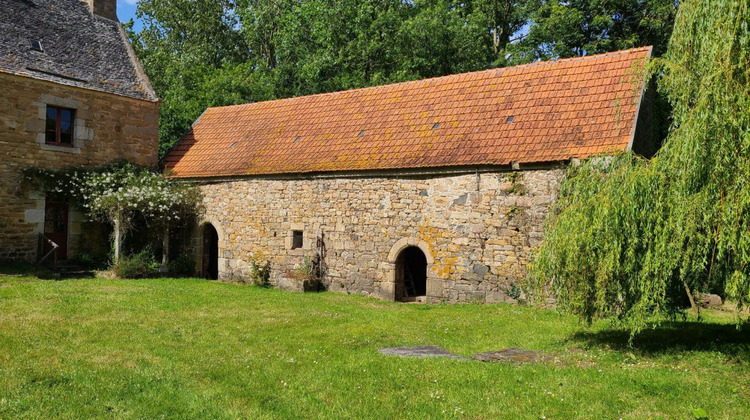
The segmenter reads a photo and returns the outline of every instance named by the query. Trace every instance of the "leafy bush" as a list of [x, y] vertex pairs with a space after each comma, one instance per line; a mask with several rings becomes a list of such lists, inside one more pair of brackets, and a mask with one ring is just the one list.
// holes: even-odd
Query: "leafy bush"
[[322, 291], [324, 286], [322, 282], [321, 273], [316, 268], [315, 262], [310, 257], [305, 257], [302, 263], [294, 267], [294, 269], [287, 272], [288, 276], [291, 278], [302, 282], [304, 292], [305, 291], [313, 291], [315, 292]]
[[270, 262], [266, 261], [264, 262], [257, 260], [252, 260], [251, 263], [251, 273], [250, 275], [252, 283], [255, 285], [263, 287], [270, 287]]
[[121, 259], [111, 267], [112, 271], [120, 278], [144, 278], [155, 274], [158, 272], [159, 264], [154, 257], [153, 252], [150, 248], [147, 248], [138, 253]]
[[506, 293], [511, 299], [518, 300], [521, 296], [521, 288], [513, 282], [507, 290]]
[[293, 279], [302, 281], [314, 279], [315, 277], [312, 270], [312, 263], [310, 257], [305, 257], [303, 261], [287, 273]]
[[169, 273], [173, 275], [182, 276], [193, 276], [196, 274], [195, 265], [195, 261], [193, 257], [186, 255], [182, 255], [177, 258], [169, 262], [167, 266]]
[[74, 264], [86, 269], [101, 269], [106, 267], [107, 262], [96, 258], [90, 254], [83, 252], [85, 253], [80, 253], [68, 261]]

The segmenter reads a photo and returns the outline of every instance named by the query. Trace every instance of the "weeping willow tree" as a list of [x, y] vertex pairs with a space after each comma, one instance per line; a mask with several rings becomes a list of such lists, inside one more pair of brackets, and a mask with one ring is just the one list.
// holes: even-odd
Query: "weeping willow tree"
[[750, 300], [750, 0], [687, 0], [681, 4], [666, 56], [650, 62], [650, 69], [659, 80], [659, 88], [673, 105], [673, 124], [660, 152], [649, 161], [629, 153], [610, 159], [592, 159], [570, 169], [561, 187], [559, 200], [548, 223], [546, 236], [530, 275], [532, 285], [539, 294], [548, 289], [553, 292], [560, 308], [577, 314], [589, 320], [612, 317], [620, 320], [634, 334], [653, 321], [682, 312], [687, 295], [715, 290], [743, 308]]

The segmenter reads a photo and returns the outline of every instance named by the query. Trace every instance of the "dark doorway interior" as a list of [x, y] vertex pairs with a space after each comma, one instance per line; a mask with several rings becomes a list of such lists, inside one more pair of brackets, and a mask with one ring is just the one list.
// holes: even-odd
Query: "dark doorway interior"
[[218, 279], [218, 234], [215, 228], [210, 224], [206, 224], [203, 229], [203, 238], [202, 273], [206, 279], [214, 280]]
[[427, 261], [424, 253], [417, 247], [408, 247], [401, 252], [398, 257], [396, 263], [396, 300], [407, 301], [414, 301], [417, 297], [426, 296], [426, 290]]
[[[57, 254], [57, 258], [63, 260], [67, 259], [68, 245], [68, 213], [69, 207], [67, 201], [53, 198], [47, 198], [45, 205], [44, 235], [50, 240], [58, 245]], [[46, 255], [53, 247], [44, 240], [44, 249], [42, 255]]]

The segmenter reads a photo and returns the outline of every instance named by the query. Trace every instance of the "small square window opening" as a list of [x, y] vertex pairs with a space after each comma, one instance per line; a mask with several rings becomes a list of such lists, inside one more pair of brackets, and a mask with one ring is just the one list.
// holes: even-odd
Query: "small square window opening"
[[292, 249], [299, 249], [303, 247], [303, 232], [298, 230], [294, 230], [292, 236]]
[[30, 46], [32, 50], [40, 52], [43, 52], [43, 49], [40, 41], [38, 40], [33, 39], [31, 40], [30, 41]]
[[45, 140], [47, 144], [73, 147], [74, 110], [51, 106], [47, 106], [46, 113]]

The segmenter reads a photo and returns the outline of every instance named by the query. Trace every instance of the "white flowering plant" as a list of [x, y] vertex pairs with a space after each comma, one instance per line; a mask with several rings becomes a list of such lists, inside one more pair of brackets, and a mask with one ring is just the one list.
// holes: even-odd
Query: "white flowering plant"
[[175, 181], [157, 172], [125, 162], [121, 162], [94, 169], [77, 167], [67, 168], [59, 171], [37, 168], [30, 168], [25, 171], [26, 180], [34, 183], [49, 193], [74, 200], [91, 218], [110, 223], [114, 226], [114, 254], [115, 262], [119, 259], [123, 236], [127, 231], [134, 216], [138, 213], [153, 225], [165, 226], [167, 230], [169, 225], [184, 218], [196, 215], [201, 211], [201, 198], [198, 188], [188, 183]]

